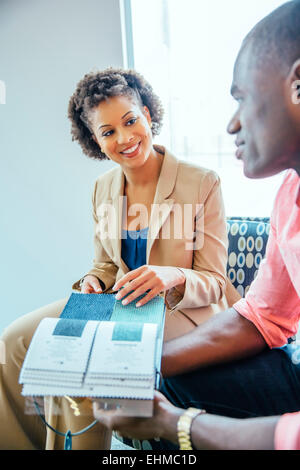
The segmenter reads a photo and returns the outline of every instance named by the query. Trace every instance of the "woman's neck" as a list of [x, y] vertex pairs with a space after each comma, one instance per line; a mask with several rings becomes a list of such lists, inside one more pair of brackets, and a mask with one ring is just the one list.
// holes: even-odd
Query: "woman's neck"
[[123, 169], [125, 177], [126, 182], [126, 186], [130, 188], [141, 188], [150, 185], [156, 185], [158, 181], [163, 161], [163, 156], [159, 151], [158, 153], [153, 147], [147, 160], [143, 166], [139, 168], [131, 169]]

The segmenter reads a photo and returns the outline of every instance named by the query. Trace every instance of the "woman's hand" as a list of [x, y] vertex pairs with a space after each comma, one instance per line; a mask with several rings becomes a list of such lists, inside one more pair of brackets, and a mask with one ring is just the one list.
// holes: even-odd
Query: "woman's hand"
[[116, 295], [116, 299], [120, 300], [130, 292], [132, 292], [127, 298], [122, 301], [122, 305], [126, 305], [145, 293], [145, 292], [149, 291], [145, 297], [136, 304], [136, 308], [145, 304], [161, 292], [166, 291], [176, 286], [185, 284], [185, 275], [181, 270], [175, 267], [153, 266], [145, 265], [128, 273], [124, 276], [114, 285], [113, 289], [118, 290], [122, 287], [124, 288]]
[[86, 294], [96, 293], [98, 294], [102, 293], [102, 289], [99, 282], [98, 278], [92, 275], [88, 275], [84, 277], [84, 280], [81, 287], [81, 293]]
[[176, 444], [177, 442], [177, 433], [176, 428], [179, 417], [182, 414], [183, 410], [174, 406], [159, 392], [155, 390], [154, 401], [153, 416], [149, 418], [129, 418], [118, 416], [118, 411], [112, 410], [107, 411], [100, 408], [97, 401], [93, 401], [93, 411], [95, 419], [98, 419], [100, 423], [109, 429], [117, 431], [121, 436], [136, 439], [149, 439], [161, 437], [168, 439]]

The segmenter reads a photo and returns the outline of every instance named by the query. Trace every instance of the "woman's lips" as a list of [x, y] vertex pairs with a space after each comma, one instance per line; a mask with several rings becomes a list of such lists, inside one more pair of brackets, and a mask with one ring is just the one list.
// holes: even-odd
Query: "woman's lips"
[[[141, 142], [138, 142], [140, 143], [134, 145], [130, 147], [124, 151], [120, 152], [121, 154], [127, 158], [131, 158], [136, 156], [138, 154], [140, 147]], [[133, 149], [132, 151], [130, 150]]]

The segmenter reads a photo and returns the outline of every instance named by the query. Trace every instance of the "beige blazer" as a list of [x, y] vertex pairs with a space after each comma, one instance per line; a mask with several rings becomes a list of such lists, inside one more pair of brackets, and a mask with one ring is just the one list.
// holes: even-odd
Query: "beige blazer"
[[[182, 270], [186, 276], [185, 293], [180, 293], [175, 287], [164, 293], [167, 308], [165, 328], [165, 341], [183, 335], [215, 314], [231, 306], [241, 297], [232, 285], [226, 275], [228, 241], [223, 203], [218, 175], [213, 171], [178, 160], [162, 146], [158, 148], [165, 153], [153, 203], [148, 232], [146, 261], [150, 265], [173, 266]], [[95, 223], [94, 245], [95, 255], [93, 267], [87, 274], [93, 274], [105, 283], [105, 292], [110, 292], [116, 281], [129, 271], [121, 256], [122, 209], [124, 190], [124, 175], [120, 166], [102, 175], [96, 181], [93, 196], [93, 215]], [[192, 235], [184, 225], [187, 219], [179, 216], [186, 210], [194, 232], [194, 250]], [[80, 291], [79, 280], [72, 287]]]

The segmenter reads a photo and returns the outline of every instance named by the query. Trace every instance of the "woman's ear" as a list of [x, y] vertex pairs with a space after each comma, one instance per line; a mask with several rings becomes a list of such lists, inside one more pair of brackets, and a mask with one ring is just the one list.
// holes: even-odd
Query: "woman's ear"
[[91, 139], [94, 140], [94, 141], [98, 146], [101, 152], [102, 152], [101, 148], [97, 139], [94, 134], [91, 134]]
[[152, 121], [151, 117], [150, 112], [147, 106], [145, 106], [143, 107], [144, 111], [144, 114], [147, 120], [150, 127], [152, 128]]

